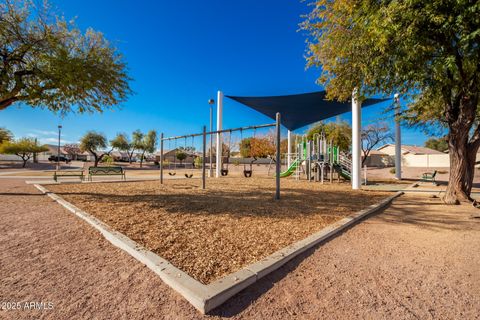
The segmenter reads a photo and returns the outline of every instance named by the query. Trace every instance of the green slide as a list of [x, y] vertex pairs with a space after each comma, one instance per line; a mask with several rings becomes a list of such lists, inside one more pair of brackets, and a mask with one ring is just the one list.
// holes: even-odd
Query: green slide
[[344, 170], [342, 170], [339, 172], [342, 177], [347, 180], [350, 180], [351, 178], [350, 173], [349, 175], [348, 171]]
[[293, 174], [296, 170], [299, 163], [298, 159], [291, 163], [291, 164], [287, 170], [279, 174], [281, 178], [287, 177]]
[[344, 179], [349, 180], [351, 179], [351, 175], [349, 171], [345, 169], [340, 165], [339, 164], [335, 164], [334, 167], [335, 171], [337, 171], [339, 175], [343, 177]]

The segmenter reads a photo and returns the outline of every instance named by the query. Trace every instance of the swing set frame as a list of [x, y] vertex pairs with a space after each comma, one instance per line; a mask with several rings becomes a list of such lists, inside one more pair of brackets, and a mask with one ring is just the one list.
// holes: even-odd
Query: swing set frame
[[192, 138], [202, 136], [202, 189], [206, 189], [206, 147], [207, 135], [212, 135], [216, 134], [229, 133], [231, 139], [231, 133], [236, 131], [255, 130], [262, 128], [275, 127], [276, 155], [276, 172], [275, 176], [276, 184], [275, 199], [280, 200], [280, 182], [281, 160], [280, 146], [281, 138], [281, 117], [280, 113], [276, 113], [276, 121], [273, 123], [226, 129], [207, 132], [205, 125], [201, 133], [197, 133], [178, 136], [164, 137], [164, 133], [161, 133], [160, 140], [160, 183], [163, 184], [163, 178], [164, 146], [164, 142], [174, 140]]

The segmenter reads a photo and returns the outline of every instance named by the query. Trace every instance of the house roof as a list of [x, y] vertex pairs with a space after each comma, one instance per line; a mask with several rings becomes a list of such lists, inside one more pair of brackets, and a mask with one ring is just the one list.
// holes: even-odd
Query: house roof
[[[410, 145], [403, 145], [401, 146], [403, 153], [409, 153], [417, 155], [436, 154], [444, 154], [446, 153], [440, 151], [425, 147], [414, 146]], [[384, 148], [390, 146], [396, 146], [393, 144], [386, 144], [376, 149], [379, 151]]]
[[375, 150], [371, 150], [369, 154], [370, 155], [386, 155], [384, 156], [388, 155], [384, 152], [377, 150], [373, 149]]

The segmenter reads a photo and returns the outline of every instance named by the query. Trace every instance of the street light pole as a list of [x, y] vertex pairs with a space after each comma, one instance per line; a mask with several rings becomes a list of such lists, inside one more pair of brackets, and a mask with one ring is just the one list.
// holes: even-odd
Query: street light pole
[[[209, 177], [213, 177], [212, 157], [213, 153], [212, 155], [213, 137], [211, 133], [210, 135], [210, 141], [209, 160]], [[213, 130], [213, 105], [215, 104], [215, 100], [213, 99], [209, 99], [208, 101], [210, 108], [210, 132], [214, 131]]]
[[60, 170], [60, 146], [61, 132], [62, 126], [60, 125], [58, 125], [58, 140], [57, 157], [57, 170]]

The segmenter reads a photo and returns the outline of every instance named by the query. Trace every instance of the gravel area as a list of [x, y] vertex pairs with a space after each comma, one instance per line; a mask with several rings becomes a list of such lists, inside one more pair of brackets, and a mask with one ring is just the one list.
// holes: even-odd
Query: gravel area
[[469, 218], [474, 209], [470, 206], [445, 206], [436, 198], [401, 196], [384, 212], [367, 219], [328, 242], [307, 252], [238, 294], [208, 316], [203, 316], [160, 280], [154, 273], [122, 251], [112, 246], [100, 234], [49, 198], [41, 194], [32, 186], [17, 180], [0, 180], [0, 195], [2, 204], [0, 210], [0, 302], [52, 302], [54, 308], [46, 310], [0, 310], [0, 319], [52, 319], [56, 320], [95, 319], [359, 319], [477, 319], [480, 312], [480, 222]]
[[258, 178], [246, 179], [225, 178], [209, 180], [207, 190], [199, 189], [199, 180], [171, 180], [160, 186], [159, 181], [138, 182], [49, 185], [47, 188], [151, 250], [205, 284], [261, 259], [319, 230], [343, 217], [379, 201], [390, 195], [382, 192], [352, 191], [348, 184], [322, 184], [304, 181], [282, 180], [282, 200], [273, 201], [273, 179]]

